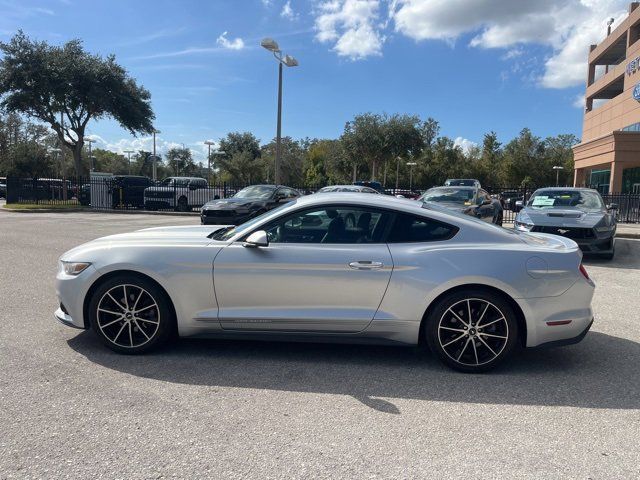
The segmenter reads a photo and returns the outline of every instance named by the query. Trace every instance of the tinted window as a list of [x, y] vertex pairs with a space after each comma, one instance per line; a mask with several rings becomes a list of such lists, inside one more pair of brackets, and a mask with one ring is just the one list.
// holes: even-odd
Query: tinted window
[[267, 224], [264, 228], [271, 243], [317, 243], [340, 244], [367, 243], [377, 243], [381, 242], [385, 227], [390, 218], [390, 214], [385, 212], [361, 207], [331, 206], [300, 211], [286, 216]]
[[600, 196], [596, 191], [580, 190], [537, 190], [529, 200], [527, 206], [529, 207], [542, 209], [547, 208], [575, 208], [583, 210], [599, 210], [604, 209], [604, 204]]
[[447, 240], [453, 237], [457, 232], [459, 228], [444, 223], [423, 217], [400, 213], [396, 217], [388, 238], [388, 243], [401, 243], [424, 242], [438, 241]]

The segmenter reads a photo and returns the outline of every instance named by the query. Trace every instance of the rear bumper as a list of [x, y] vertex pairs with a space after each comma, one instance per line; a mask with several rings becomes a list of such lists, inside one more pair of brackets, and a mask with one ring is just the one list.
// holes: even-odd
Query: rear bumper
[[558, 340], [551, 341], [543, 343], [534, 348], [546, 348], [564, 346], [576, 344], [582, 341], [589, 331], [592, 325], [594, 320], [592, 319], [591, 321], [583, 331], [574, 337]]
[[584, 336], [592, 324], [594, 316], [591, 304], [595, 285], [590, 281], [579, 279], [573, 286], [559, 296], [522, 299], [515, 299], [525, 316], [527, 329], [526, 347], [536, 347], [547, 344], [562, 344], [562, 342], [574, 343]]

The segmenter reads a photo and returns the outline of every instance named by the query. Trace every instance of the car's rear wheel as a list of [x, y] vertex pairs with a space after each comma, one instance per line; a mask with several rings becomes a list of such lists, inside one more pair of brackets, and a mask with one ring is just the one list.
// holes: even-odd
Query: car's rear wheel
[[176, 210], [180, 212], [187, 212], [189, 208], [188, 207], [188, 202], [187, 198], [183, 196], [179, 198], [177, 203]]
[[89, 305], [90, 324], [100, 340], [109, 348], [120, 353], [134, 354], [147, 352], [164, 344], [171, 336], [174, 330], [175, 322], [173, 312], [166, 294], [154, 283], [142, 277], [123, 275], [119, 275], [106, 281], [95, 290]]
[[511, 354], [517, 344], [519, 332], [515, 313], [507, 301], [501, 296], [489, 291], [470, 289], [449, 294], [439, 301], [426, 320], [425, 335], [430, 349], [447, 365], [457, 370], [472, 373], [487, 371], [495, 367]]

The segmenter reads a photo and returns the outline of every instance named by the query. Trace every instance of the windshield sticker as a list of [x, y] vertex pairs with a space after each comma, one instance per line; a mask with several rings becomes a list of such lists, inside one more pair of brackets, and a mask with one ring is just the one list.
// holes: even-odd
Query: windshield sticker
[[546, 196], [537, 196], [535, 197], [534, 197], [532, 206], [553, 206], [555, 201], [555, 199], [554, 198], [550, 198]]

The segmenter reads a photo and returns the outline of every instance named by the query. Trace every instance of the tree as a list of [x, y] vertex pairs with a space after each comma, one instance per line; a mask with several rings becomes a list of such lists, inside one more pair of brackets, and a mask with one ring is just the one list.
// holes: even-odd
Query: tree
[[221, 155], [217, 156], [216, 164], [222, 173], [222, 178], [227, 181], [231, 181], [237, 183], [249, 183], [262, 180], [263, 162], [260, 161], [261, 151], [259, 141], [254, 135], [249, 132], [232, 132], [220, 140], [220, 148], [224, 153]]
[[92, 149], [92, 154], [95, 158], [94, 167], [96, 171], [117, 174], [128, 174], [129, 171], [128, 158], [121, 154], [98, 148]]
[[4, 54], [0, 64], [0, 106], [10, 112], [22, 113], [46, 123], [53, 129], [61, 143], [72, 151], [76, 173], [79, 177], [83, 173], [81, 160], [84, 143], [85, 130], [89, 121], [104, 118], [112, 118], [132, 134], [152, 132], [154, 116], [150, 103], [150, 93], [129, 76], [124, 68], [117, 64], [113, 55], [104, 58], [86, 52], [79, 40], [72, 40], [61, 46], [52, 46], [45, 42], [33, 41], [20, 30], [8, 43], [0, 42], [0, 50]]
[[[305, 155], [305, 151], [300, 142], [298, 142], [287, 136], [281, 139], [280, 175], [280, 179], [283, 184], [298, 186], [304, 182], [303, 165]], [[274, 177], [270, 174], [275, 171], [275, 162], [276, 142], [274, 138], [269, 144], [263, 146], [261, 150], [261, 156], [264, 162], [267, 181], [271, 181]]]
[[174, 176], [188, 176], [195, 175], [198, 171], [198, 166], [194, 163], [190, 149], [186, 148], [172, 148], [165, 154], [168, 165]]
[[385, 121], [381, 115], [370, 113], [357, 115], [352, 121], [345, 123], [344, 132], [340, 138], [344, 149], [353, 166], [353, 181], [357, 180], [358, 170], [364, 167], [369, 169], [371, 181], [376, 179], [378, 162], [387, 156], [385, 150], [385, 136], [384, 125]]

